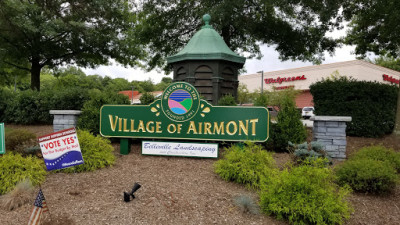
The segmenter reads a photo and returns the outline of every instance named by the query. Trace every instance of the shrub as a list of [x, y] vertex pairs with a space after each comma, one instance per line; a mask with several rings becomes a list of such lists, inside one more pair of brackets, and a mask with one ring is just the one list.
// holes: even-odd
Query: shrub
[[219, 176], [225, 180], [245, 184], [251, 187], [256, 188], [260, 188], [260, 184], [261, 180], [269, 178], [274, 172], [276, 165], [271, 153], [263, 150], [260, 146], [253, 143], [247, 143], [246, 146], [241, 147], [240, 145], [233, 145], [227, 149], [224, 155], [224, 159], [218, 160], [215, 164], [215, 171]]
[[257, 106], [268, 107], [269, 99], [267, 93], [262, 93], [264, 94], [259, 93], [258, 92], [254, 101], [254, 106]]
[[148, 105], [152, 103], [152, 101], [153, 103], [155, 99], [154, 95], [150, 94], [152, 93], [146, 92], [142, 94], [139, 100], [140, 100], [142, 106], [143, 105]]
[[68, 88], [70, 89], [56, 90], [47, 90], [39, 92], [30, 90], [18, 92], [13, 99], [8, 102], [8, 105], [5, 111], [4, 121], [19, 124], [51, 124], [53, 120], [52, 116], [49, 113], [50, 110], [79, 110], [82, 108], [83, 104], [88, 98], [87, 91], [77, 88]]
[[23, 181], [24, 179], [28, 179], [33, 183], [31, 184], [35, 186], [43, 182], [44, 182], [47, 173], [44, 165], [43, 160], [31, 156], [23, 157], [19, 154], [8, 153], [0, 157], [0, 195], [4, 194], [14, 189], [18, 182]]
[[371, 146], [369, 147], [365, 147], [361, 149], [355, 154], [351, 157], [354, 159], [366, 159], [364, 158], [371, 159], [381, 161], [386, 161], [390, 163], [397, 172], [400, 172], [400, 153], [396, 153], [393, 149], [388, 149], [383, 146]]
[[398, 177], [395, 170], [389, 162], [385, 161], [380, 161], [372, 159], [364, 158], [363, 159], [349, 160], [340, 165], [336, 169], [336, 175], [338, 176], [339, 184], [343, 185], [346, 184], [350, 186], [353, 190], [361, 192], [375, 193], [378, 194], [388, 192], [394, 189], [397, 182]]
[[392, 132], [394, 126], [398, 92], [398, 88], [394, 85], [390, 85], [373, 82], [361, 81], [357, 81], [351, 78], [341, 77], [342, 78], [331, 79], [320, 81], [315, 83], [310, 86], [310, 91], [313, 96], [316, 113], [318, 115], [343, 116], [352, 116], [352, 121], [347, 124], [347, 134], [351, 136], [378, 137]]
[[289, 147], [289, 152], [293, 152], [295, 164], [301, 164], [307, 162], [316, 160], [319, 158], [323, 158], [327, 159], [327, 164], [331, 164], [331, 159], [327, 152], [323, 149], [323, 145], [319, 142], [315, 141], [313, 141], [309, 143], [305, 142], [301, 144], [296, 145], [290, 142], [288, 143]]
[[237, 104], [235, 98], [235, 97], [230, 94], [228, 94], [223, 96], [219, 99], [218, 104], [220, 106], [237, 106]]
[[278, 151], [284, 151], [288, 146], [288, 142], [291, 141], [295, 143], [301, 143], [305, 141], [307, 136], [306, 129], [303, 125], [301, 121], [301, 116], [296, 109], [294, 101], [291, 97], [287, 96], [282, 98], [281, 107], [279, 112], [277, 116], [277, 124], [271, 126], [271, 143], [274, 149]]
[[341, 188], [334, 184], [334, 176], [331, 170], [323, 167], [323, 160], [319, 159], [312, 163], [299, 166], [284, 170], [277, 176], [272, 179], [270, 184], [260, 192], [260, 205], [263, 212], [276, 215], [278, 219], [288, 219], [291, 224], [342, 224], [344, 219], [348, 219], [352, 210], [346, 199], [350, 192], [348, 188]]
[[77, 132], [79, 143], [81, 150], [84, 163], [76, 166], [63, 169], [60, 171], [69, 173], [91, 171], [113, 165], [115, 161], [115, 157], [113, 153], [114, 149], [111, 145], [109, 140], [101, 137], [102, 136], [95, 136], [90, 133], [91, 132], [79, 130]]
[[0, 88], [0, 122], [6, 121], [6, 110], [8, 106], [9, 104], [10, 106], [10, 102], [12, 102], [14, 97], [16, 95], [9, 90], [10, 89]]
[[239, 195], [241, 196], [237, 196], [234, 200], [235, 205], [244, 213], [249, 213], [255, 215], [259, 214], [259, 207], [250, 196], [244, 195]]
[[34, 145], [35, 142], [36, 144], [36, 135], [33, 133], [27, 130], [23, 129], [14, 129], [5, 133], [5, 142], [6, 150], [10, 151], [14, 151], [19, 153], [24, 154], [23, 150], [25, 146], [30, 145]]
[[90, 90], [90, 100], [86, 101], [83, 106], [81, 115], [79, 117], [77, 127], [81, 129], [87, 130], [94, 134], [99, 134], [100, 124], [99, 126], [100, 116], [100, 109], [103, 105], [108, 104], [130, 104], [128, 97], [124, 95], [112, 92], [106, 93], [108, 92], [102, 92], [96, 89]]

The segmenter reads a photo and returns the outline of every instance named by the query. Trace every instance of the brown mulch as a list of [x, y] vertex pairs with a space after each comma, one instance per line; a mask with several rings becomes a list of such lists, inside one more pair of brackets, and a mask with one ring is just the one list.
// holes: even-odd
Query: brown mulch
[[[50, 173], [42, 185], [42, 189], [46, 198], [50, 213], [46, 213], [46, 220], [53, 219], [45, 224], [172, 224], [288, 224], [263, 214], [255, 215], [242, 212], [234, 203], [234, 198], [241, 195], [249, 195], [257, 202], [257, 193], [247, 189], [241, 185], [224, 181], [213, 172], [213, 165], [217, 159], [205, 159], [173, 157], [144, 156], [140, 154], [140, 144], [133, 145], [130, 155], [119, 155], [119, 145], [114, 143], [117, 160], [114, 166], [93, 172], [76, 174]], [[378, 196], [352, 193], [350, 200], [355, 210], [346, 224], [356, 225], [383, 224], [400, 224], [400, 189], [398, 186], [394, 192], [386, 196]], [[0, 225], [27, 224], [32, 207], [30, 203], [12, 211], [0, 210]], [[348, 137], [348, 153], [352, 153], [361, 147], [380, 143], [399, 151], [400, 147], [400, 141], [389, 137], [378, 139], [354, 138]], [[127, 204], [123, 200], [123, 191], [130, 191], [136, 181], [143, 186], [135, 194], [136, 198]], [[38, 136], [52, 132], [51, 126], [39, 126], [30, 129], [38, 133]], [[274, 155], [278, 164], [282, 165], [291, 159], [289, 154], [281, 153]]]

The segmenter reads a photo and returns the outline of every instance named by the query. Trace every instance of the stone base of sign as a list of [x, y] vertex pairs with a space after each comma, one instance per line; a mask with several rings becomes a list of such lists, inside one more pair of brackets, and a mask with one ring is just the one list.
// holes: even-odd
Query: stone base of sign
[[346, 122], [349, 122], [353, 119], [350, 117], [328, 116], [315, 116], [310, 119], [314, 121], [313, 126], [313, 141], [317, 141], [324, 145], [326, 151], [332, 158], [337, 159], [346, 159], [346, 148], [347, 144], [346, 139]]
[[130, 152], [130, 139], [125, 138], [121, 138], [120, 141], [120, 154], [124, 155], [128, 155]]
[[54, 132], [55, 132], [69, 128], [74, 127], [76, 127], [78, 119], [78, 117], [81, 113], [83, 111], [75, 110], [50, 110], [50, 114], [54, 115], [53, 126], [53, 128]]

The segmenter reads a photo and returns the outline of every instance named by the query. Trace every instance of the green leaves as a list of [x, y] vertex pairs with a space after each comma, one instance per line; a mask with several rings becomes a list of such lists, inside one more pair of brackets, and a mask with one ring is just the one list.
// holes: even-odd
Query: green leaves
[[394, 127], [395, 119], [397, 96], [398, 91], [397, 87], [380, 83], [363, 81], [358, 81], [344, 77], [333, 79], [329, 79], [317, 82], [310, 86], [310, 91], [313, 96], [317, 115], [346, 116], [351, 116], [352, 120], [348, 125], [346, 132], [350, 136], [378, 137], [392, 132]]
[[246, 146], [233, 145], [227, 149], [224, 155], [224, 158], [220, 160], [215, 163], [215, 172], [225, 180], [245, 184], [251, 187], [255, 188], [260, 189], [261, 185], [268, 182], [269, 178], [274, 173], [276, 166], [275, 160], [273, 158], [271, 153], [264, 150], [258, 145], [251, 143], [246, 143]]
[[356, 153], [347, 161], [340, 165], [335, 170], [341, 184], [347, 184], [352, 187], [354, 191], [373, 193], [383, 193], [392, 191], [398, 182], [398, 172], [400, 172], [400, 153], [394, 152], [393, 149], [388, 149], [382, 146], [369, 146], [361, 149]]
[[335, 178], [331, 170], [323, 166], [323, 162], [318, 162], [323, 159], [319, 159], [314, 162], [289, 169], [285, 169], [272, 179], [270, 184], [260, 191], [260, 205], [264, 213], [276, 215], [278, 219], [288, 219], [291, 224], [342, 224], [344, 219], [348, 219], [352, 210], [346, 199], [350, 193], [349, 189], [339, 187], [334, 183]]
[[114, 149], [111, 144], [110, 140], [100, 137], [102, 136], [93, 136], [89, 131], [78, 130], [78, 138], [81, 149], [82, 155], [84, 162], [84, 164], [60, 170], [58, 171], [63, 172], [71, 173], [78, 172], [93, 171], [102, 168], [113, 165], [115, 161], [115, 157], [113, 153]]
[[[0, 2], [0, 52], [5, 52], [6, 58], [16, 67], [26, 68], [26, 62], [31, 63], [27, 69], [31, 71], [35, 81], [34, 88], [40, 90], [39, 81], [40, 69], [47, 65], [51, 68], [56, 66], [74, 63], [80, 66], [91, 67], [101, 64], [105, 64], [112, 58], [125, 65], [135, 66], [137, 61], [142, 55], [143, 49], [131, 36], [134, 25], [132, 5], [125, 0], [107, 1], [102, 0], [94, 1], [85, 0], [77, 2], [56, 0], [52, 1], [5, 0]], [[0, 57], [0, 61], [5, 60]]]
[[332, 52], [338, 43], [334, 40], [325, 36], [326, 32], [339, 25], [337, 16], [342, 0], [328, 1], [302, 0], [293, 2], [288, 0], [282, 1], [268, 1], [222, 0], [150, 0], [143, 3], [138, 14], [138, 23], [135, 29], [135, 38], [148, 47], [145, 66], [148, 70], [158, 67], [167, 69], [164, 58], [178, 52], [203, 25], [201, 18], [205, 13], [211, 14], [211, 24], [223, 38], [225, 42], [233, 51], [247, 53], [249, 58], [261, 58], [260, 44], [274, 45], [283, 60], [298, 60], [320, 62], [324, 51]]
[[47, 173], [44, 165], [43, 160], [31, 156], [23, 157], [19, 154], [8, 153], [0, 157], [0, 195], [10, 192], [15, 187], [18, 182], [22, 181], [27, 178], [31, 181], [33, 185], [38, 185], [45, 181], [45, 178]]

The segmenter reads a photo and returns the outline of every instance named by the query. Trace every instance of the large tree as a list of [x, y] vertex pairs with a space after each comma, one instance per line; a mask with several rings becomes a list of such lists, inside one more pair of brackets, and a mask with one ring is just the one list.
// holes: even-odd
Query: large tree
[[179, 51], [202, 25], [201, 16], [206, 13], [212, 15], [211, 24], [220, 34], [231, 49], [250, 57], [261, 57], [259, 45], [264, 44], [273, 45], [280, 54], [281, 60], [298, 60], [319, 62], [323, 59], [324, 51], [333, 52], [338, 43], [334, 39], [324, 36], [327, 32], [340, 25], [340, 19], [338, 15], [342, 0], [250, 0], [144, 0], [140, 5], [139, 23], [135, 30], [136, 38], [148, 46], [146, 65], [149, 70], [158, 67], [165, 67], [165, 57], [173, 55]]
[[19, 69], [28, 71], [31, 75], [31, 89], [40, 90], [40, 71], [45, 66], [51, 68], [72, 63], [80, 66], [91, 67], [101, 64], [105, 64], [112, 58], [125, 65], [134, 65], [141, 54], [140, 45], [134, 43], [134, 39], [130, 38], [135, 20], [133, 12], [133, 5], [126, 0], [36, 0], [0, 0], [0, 61]]
[[[343, 10], [344, 18], [350, 22], [350, 29], [345, 39], [345, 43], [357, 46], [356, 47], [355, 54], [365, 57], [368, 52], [372, 52], [378, 55], [382, 55], [392, 57], [391, 63], [383, 62], [388, 60], [381, 61], [381, 65], [391, 68], [400, 58], [400, 5], [398, 0], [346, 0], [343, 6]], [[400, 88], [399, 91], [396, 116], [396, 123], [394, 131], [394, 134], [400, 135]]]

